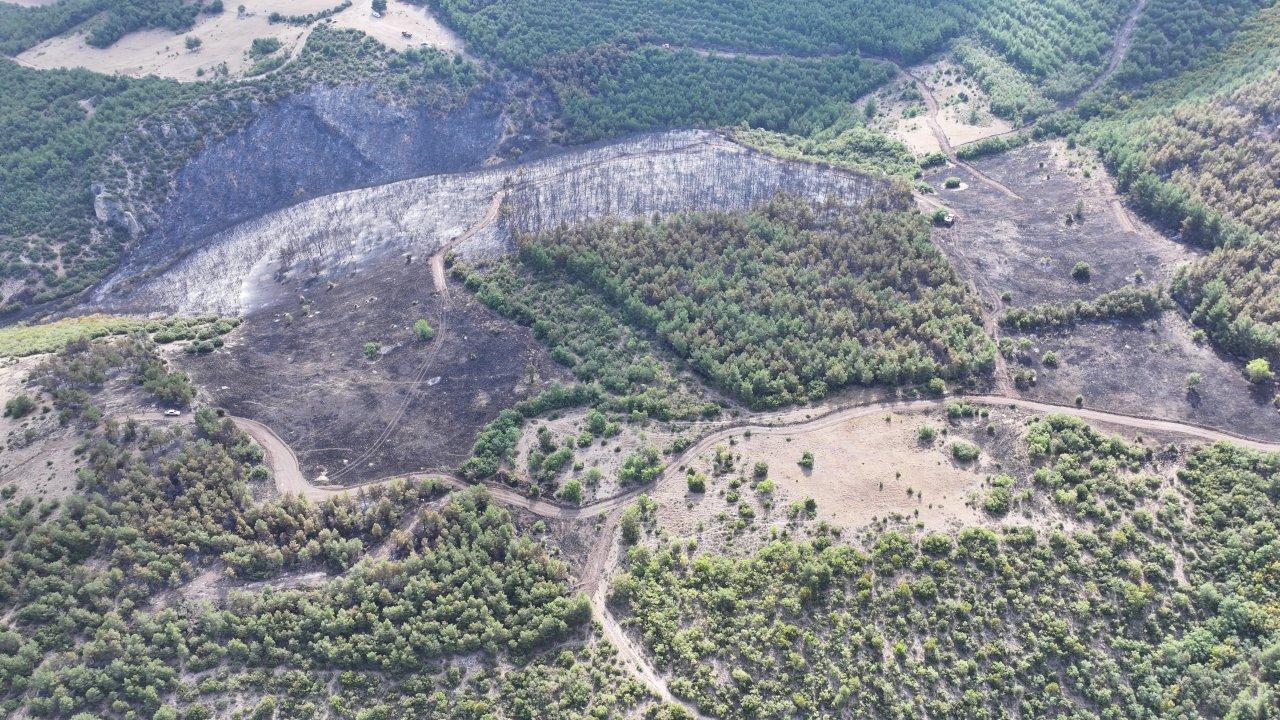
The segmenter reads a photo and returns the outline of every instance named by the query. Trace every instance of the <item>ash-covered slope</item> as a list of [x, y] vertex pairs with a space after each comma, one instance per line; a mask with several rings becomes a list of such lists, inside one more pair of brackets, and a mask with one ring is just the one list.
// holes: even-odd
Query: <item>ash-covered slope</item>
[[683, 131], [650, 135], [525, 162], [460, 174], [430, 176], [320, 197], [263, 216], [210, 237], [204, 245], [157, 275], [123, 270], [97, 293], [94, 304], [109, 310], [243, 313], [251, 311], [277, 276], [321, 277], [376, 255], [407, 253], [423, 257], [454, 247], [464, 255], [499, 253], [509, 248], [513, 232], [535, 231], [563, 223], [575, 224], [606, 216], [632, 216], [695, 209], [742, 209], [782, 192], [818, 200], [830, 197], [849, 202], [862, 201], [884, 186], [881, 181], [838, 169], [785, 161], [749, 150], [709, 131]]
[[424, 105], [402, 106], [388, 103], [367, 86], [318, 87], [289, 97], [266, 109], [244, 129], [211, 144], [180, 170], [167, 202], [153, 210], [147, 236], [126, 263], [134, 271], [201, 245], [206, 237], [263, 214], [329, 193], [438, 173], [455, 172], [478, 167], [497, 152], [503, 125], [500, 109], [482, 90], [456, 108], [446, 113]]

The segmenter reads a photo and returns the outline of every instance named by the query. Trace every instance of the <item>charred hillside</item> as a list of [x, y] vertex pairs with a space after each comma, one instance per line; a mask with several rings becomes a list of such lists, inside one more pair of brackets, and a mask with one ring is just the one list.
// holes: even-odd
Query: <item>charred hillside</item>
[[251, 312], [275, 280], [310, 281], [351, 268], [372, 257], [398, 252], [426, 257], [451, 248], [468, 257], [507, 251], [514, 233], [534, 231], [611, 216], [624, 217], [686, 210], [747, 208], [782, 192], [814, 200], [831, 197], [857, 203], [884, 186], [880, 180], [820, 165], [790, 162], [757, 153], [710, 132], [690, 131], [648, 135], [621, 142], [564, 152], [534, 160], [458, 174], [440, 174], [319, 197], [267, 214], [211, 236], [197, 248], [166, 267], [158, 259], [175, 256], [181, 248], [171, 241], [117, 274], [96, 294], [95, 305], [115, 311]]

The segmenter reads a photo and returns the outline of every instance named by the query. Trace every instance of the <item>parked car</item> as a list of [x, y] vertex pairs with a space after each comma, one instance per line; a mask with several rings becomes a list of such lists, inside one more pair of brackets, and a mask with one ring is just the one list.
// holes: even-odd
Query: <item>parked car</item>
[[163, 415], [170, 417], [175, 417], [181, 415], [181, 411], [177, 409], [170, 408], [163, 411]]

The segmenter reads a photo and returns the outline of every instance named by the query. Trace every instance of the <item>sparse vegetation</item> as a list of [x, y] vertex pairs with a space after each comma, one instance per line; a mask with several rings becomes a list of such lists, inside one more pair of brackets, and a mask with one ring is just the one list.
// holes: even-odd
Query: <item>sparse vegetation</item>
[[24, 417], [34, 411], [37, 406], [37, 404], [28, 394], [22, 393], [6, 401], [4, 408], [4, 416], [19, 419]]
[[1117, 290], [1102, 294], [1091, 300], [1083, 300], [1062, 304], [1051, 303], [1010, 309], [1002, 316], [1000, 321], [1003, 326], [1025, 331], [1062, 328], [1081, 321], [1094, 321], [1118, 319], [1139, 320], [1158, 316], [1166, 307], [1167, 301], [1161, 288], [1141, 288], [1126, 285]]
[[1079, 282], [1088, 282], [1092, 276], [1092, 269], [1090, 265], [1083, 261], [1076, 263], [1071, 272], [1072, 278]]
[[237, 318], [224, 318], [211, 316], [192, 318], [173, 318], [161, 320], [146, 320], [135, 318], [99, 315], [61, 319], [50, 323], [26, 326], [13, 325], [0, 329], [0, 357], [19, 357], [58, 351], [70, 343], [108, 336], [141, 333], [162, 344], [180, 341], [193, 341], [193, 344], [220, 342], [219, 337], [234, 329], [241, 321]]
[[1247, 363], [1245, 367], [1245, 374], [1248, 380], [1252, 383], [1259, 384], [1273, 381], [1275, 378], [1275, 374], [1272, 370], [1269, 361], [1264, 358], [1257, 358]]

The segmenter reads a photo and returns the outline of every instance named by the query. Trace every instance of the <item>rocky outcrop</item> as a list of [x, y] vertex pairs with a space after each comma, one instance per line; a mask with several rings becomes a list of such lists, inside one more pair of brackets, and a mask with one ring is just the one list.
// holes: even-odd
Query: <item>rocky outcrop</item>
[[126, 208], [125, 203], [108, 191], [101, 183], [93, 183], [90, 188], [95, 198], [93, 204], [95, 217], [98, 221], [125, 232], [132, 238], [138, 238], [143, 232], [143, 227], [134, 214]]

